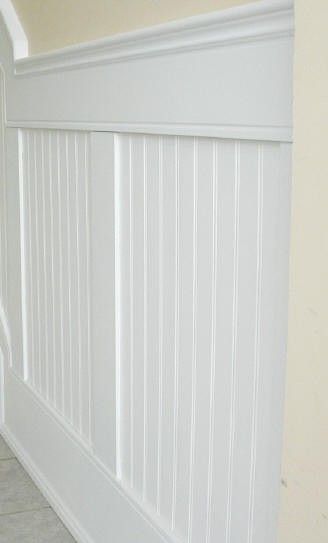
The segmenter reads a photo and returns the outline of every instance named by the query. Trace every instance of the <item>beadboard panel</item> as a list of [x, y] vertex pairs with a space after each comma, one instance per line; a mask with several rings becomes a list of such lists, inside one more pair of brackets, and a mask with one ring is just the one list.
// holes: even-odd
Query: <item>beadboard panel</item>
[[146, 136], [120, 136], [119, 148], [120, 170], [120, 231], [121, 309], [120, 314], [121, 468], [123, 482], [138, 494], [182, 541], [248, 541], [254, 527], [254, 496], [261, 483], [255, 478], [258, 443], [258, 427], [263, 407], [259, 402], [259, 380], [270, 354], [260, 330], [261, 315], [276, 306], [272, 295], [275, 279], [264, 273], [275, 249], [269, 224], [275, 220], [280, 199], [288, 198], [288, 183], [279, 176], [281, 163], [287, 160], [281, 145], [195, 138]]
[[24, 244], [26, 293], [25, 302], [26, 344], [27, 350], [25, 354], [26, 378], [29, 385], [54, 407], [75, 430], [88, 441], [90, 440], [90, 392], [89, 387], [90, 371], [89, 322], [90, 318], [89, 303], [89, 237], [87, 217], [89, 190], [88, 168], [89, 160], [89, 134], [60, 131], [22, 130], [19, 135], [21, 160], [21, 185], [23, 206], [20, 217], [24, 222]]
[[6, 186], [5, 179], [6, 181], [5, 168], [5, 99], [4, 72], [0, 67], [0, 150], [0, 170], [1, 174], [0, 181], [0, 264], [1, 268], [0, 279], [0, 295], [3, 306], [6, 307], [7, 297], [7, 225]]
[[1, 430], [76, 537], [82, 543], [107, 543], [110, 538], [120, 543], [217, 543], [274, 543], [278, 503], [287, 306], [291, 130], [293, 18], [291, 0], [266, 0], [249, 5], [33, 58], [14, 61], [6, 30], [0, 19], [1, 103], [0, 134], [0, 257], [0, 347], [4, 355], [1, 420]]

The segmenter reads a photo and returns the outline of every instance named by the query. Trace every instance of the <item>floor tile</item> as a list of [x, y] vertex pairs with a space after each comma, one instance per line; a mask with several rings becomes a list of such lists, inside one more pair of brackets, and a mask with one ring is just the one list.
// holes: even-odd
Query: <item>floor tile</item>
[[45, 499], [16, 459], [0, 460], [0, 514], [1, 514], [32, 510], [44, 507], [48, 505]]
[[0, 516], [0, 543], [73, 543], [75, 541], [50, 507], [45, 509], [37, 511], [32, 511], [15, 514]]
[[14, 458], [14, 455], [4, 440], [0, 434], [0, 460], [8, 459], [10, 458]]

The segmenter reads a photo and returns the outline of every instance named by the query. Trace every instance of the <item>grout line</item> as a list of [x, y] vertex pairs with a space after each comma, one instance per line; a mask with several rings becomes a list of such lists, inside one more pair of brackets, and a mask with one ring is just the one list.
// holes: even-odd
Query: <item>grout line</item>
[[29, 509], [23, 510], [12, 511], [7, 513], [0, 513], [0, 517], [4, 517], [9, 516], [26, 513], [35, 512], [44, 510], [49, 509], [53, 510], [51, 506], [49, 505], [47, 505], [42, 507]]
[[198, 141], [195, 136], [193, 144], [193, 222], [193, 270], [192, 317], [193, 321], [192, 340], [192, 357], [191, 380], [192, 393], [191, 406], [191, 427], [190, 448], [189, 471], [189, 496], [188, 519], [188, 543], [192, 541], [193, 526], [194, 488], [194, 472], [195, 456], [196, 422], [197, 379], [197, 368], [198, 364], [197, 355], [197, 328], [198, 324], [197, 319], [198, 276], [198, 187]]
[[143, 423], [143, 488], [142, 493], [143, 501], [145, 501], [147, 496], [147, 475], [146, 471], [147, 461], [147, 449], [148, 445], [147, 438], [148, 414], [148, 396], [147, 392], [148, 376], [148, 304], [148, 234], [147, 230], [148, 226], [148, 204], [147, 200], [148, 192], [147, 145], [147, 140], [145, 135], [143, 141], [143, 160], [144, 164], [143, 177], [144, 202], [143, 217], [144, 236], [143, 243], [143, 255], [144, 275], [143, 279], [144, 293], [144, 332], [143, 336], [144, 354], [144, 361], [143, 372], [144, 384], [143, 412], [144, 418]]
[[6, 461], [11, 460], [17, 458], [14, 456], [10, 457], [4, 458], [0, 458], [0, 464], [2, 461]]

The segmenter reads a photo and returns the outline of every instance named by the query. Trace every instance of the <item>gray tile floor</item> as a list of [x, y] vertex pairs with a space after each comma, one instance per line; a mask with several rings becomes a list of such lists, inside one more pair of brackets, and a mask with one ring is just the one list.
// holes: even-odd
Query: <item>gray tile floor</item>
[[0, 543], [74, 543], [74, 540], [27, 474], [1, 436], [0, 437]]

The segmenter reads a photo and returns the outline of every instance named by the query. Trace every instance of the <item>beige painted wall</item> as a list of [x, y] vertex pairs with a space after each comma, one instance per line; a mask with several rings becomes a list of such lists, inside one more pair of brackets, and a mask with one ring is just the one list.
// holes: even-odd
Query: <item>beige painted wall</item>
[[247, 3], [250, 0], [12, 0], [29, 40], [30, 53], [37, 53], [59, 48], [67, 45], [99, 38], [112, 34], [128, 31], [180, 18]]
[[285, 419], [285, 432], [283, 462], [283, 478], [286, 486], [282, 486], [282, 496], [279, 543], [328, 543], [328, 241], [328, 153], [327, 138], [328, 116], [328, 0], [295, 0], [296, 18], [294, 85], [294, 162], [292, 210], [291, 269], [289, 326], [289, 341]]
[[[294, 108], [294, 163], [292, 217], [289, 340], [285, 413], [285, 436], [284, 441], [282, 498], [279, 533], [279, 543], [328, 543], [328, 242], [328, 155], [326, 139], [328, 120], [328, 0], [295, 0], [296, 14]], [[13, 0], [29, 39], [32, 52], [38, 52], [182, 17], [247, 2], [246, 0]]]

